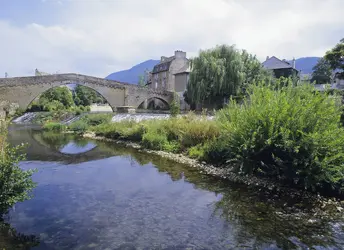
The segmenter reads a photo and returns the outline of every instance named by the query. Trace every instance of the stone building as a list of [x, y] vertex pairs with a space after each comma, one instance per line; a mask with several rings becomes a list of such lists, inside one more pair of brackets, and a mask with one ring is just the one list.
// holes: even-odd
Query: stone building
[[172, 91], [176, 91], [176, 78], [175, 74], [177, 74], [181, 70], [189, 65], [189, 61], [186, 57], [186, 52], [180, 51], [175, 51], [174, 56], [168, 57], [162, 56], [160, 61], [153, 69], [150, 76], [150, 80], [148, 82], [148, 86], [154, 89], [158, 89]]
[[281, 60], [274, 56], [270, 57], [268, 56], [264, 62], [262, 64], [264, 68], [269, 69], [273, 71], [275, 76], [278, 78], [283, 76], [284, 77], [288, 77], [293, 75], [299, 76], [300, 72], [295, 68], [295, 59], [293, 59], [292, 63], [291, 63], [286, 60]]

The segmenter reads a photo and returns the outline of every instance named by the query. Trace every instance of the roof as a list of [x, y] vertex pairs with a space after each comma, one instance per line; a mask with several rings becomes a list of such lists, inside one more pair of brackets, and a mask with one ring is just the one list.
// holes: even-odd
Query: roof
[[168, 71], [171, 63], [175, 58], [175, 56], [170, 56], [172, 57], [167, 58], [156, 65], [154, 67], [152, 73], [154, 73], [152, 74], [161, 72], [165, 71]]
[[174, 75], [186, 73], [190, 73], [190, 70], [189, 63], [188, 63], [185, 65], [174, 74]]
[[279, 59], [274, 56], [270, 57], [272, 58], [269, 58], [261, 64], [265, 67], [265, 68], [273, 70], [274, 69], [282, 69], [293, 68], [293, 67], [289, 62], [282, 60]]

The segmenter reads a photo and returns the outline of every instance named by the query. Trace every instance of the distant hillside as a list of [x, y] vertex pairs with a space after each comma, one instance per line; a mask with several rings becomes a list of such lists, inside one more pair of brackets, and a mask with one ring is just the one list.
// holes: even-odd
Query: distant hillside
[[304, 58], [300, 58], [296, 59], [295, 63], [296, 69], [301, 70], [301, 73], [304, 74], [308, 74], [312, 73], [313, 70], [312, 69], [317, 63], [320, 58], [321, 57], [302, 57]]
[[147, 68], [150, 72], [152, 70], [154, 66], [160, 62], [159, 60], [148, 60], [146, 61], [134, 66], [130, 69], [117, 72], [115, 72], [106, 77], [106, 79], [115, 80], [122, 82], [130, 83], [133, 84], [137, 84], [139, 79], [139, 76], [143, 75], [146, 69], [147, 71]]

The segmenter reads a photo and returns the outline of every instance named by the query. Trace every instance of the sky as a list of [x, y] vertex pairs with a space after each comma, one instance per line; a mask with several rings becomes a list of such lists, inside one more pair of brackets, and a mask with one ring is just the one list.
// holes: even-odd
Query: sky
[[149, 59], [158, 59], [162, 56], [172, 56], [175, 50], [186, 51], [188, 57], [197, 56], [199, 50], [213, 47], [219, 44], [235, 44], [238, 49], [245, 49], [250, 53], [255, 54], [262, 61], [268, 56], [276, 56], [282, 59], [289, 59], [310, 56], [322, 56], [328, 50], [335, 46], [344, 35], [343, 0], [291, 0], [285, 1], [267, 0], [90, 0], [0, 0], [0, 77], [7, 72], [9, 77], [33, 75], [36, 68], [44, 72], [53, 73], [65, 73], [70, 72], [105, 77], [111, 73], [122, 70]]

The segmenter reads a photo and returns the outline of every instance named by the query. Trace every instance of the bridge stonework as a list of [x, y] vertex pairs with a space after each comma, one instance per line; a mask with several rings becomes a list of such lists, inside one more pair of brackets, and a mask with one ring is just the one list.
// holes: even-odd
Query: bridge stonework
[[41, 94], [51, 88], [61, 86], [68, 84], [78, 84], [92, 88], [104, 97], [112, 108], [114, 110], [119, 106], [132, 106], [136, 108], [146, 100], [152, 98], [157, 98], [169, 104], [172, 102], [173, 97], [173, 93], [168, 91], [156, 91], [156, 90], [127, 83], [123, 83], [111, 80], [89, 76], [71, 73], [72, 74], [62, 74], [38, 76], [26, 77], [0, 78], [0, 102], [5, 101], [14, 104], [18, 104], [21, 109], [26, 109], [33, 100]]

